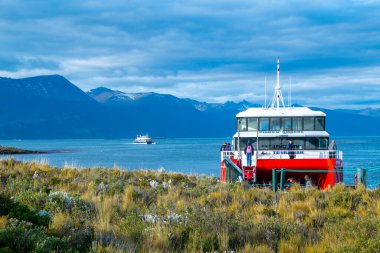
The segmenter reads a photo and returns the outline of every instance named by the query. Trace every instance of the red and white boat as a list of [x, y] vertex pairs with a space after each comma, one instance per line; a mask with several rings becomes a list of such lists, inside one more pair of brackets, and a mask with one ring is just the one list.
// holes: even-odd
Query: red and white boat
[[[250, 108], [236, 115], [237, 123], [237, 130], [232, 139], [233, 149], [230, 151], [221, 151], [221, 182], [234, 182], [240, 180], [248, 180], [257, 185], [271, 185], [273, 180], [279, 182], [295, 181], [301, 184], [305, 184], [305, 175], [309, 176], [319, 188], [324, 189], [339, 183], [343, 182], [343, 170], [342, 151], [334, 150], [328, 150], [330, 140], [325, 128], [326, 114], [320, 111], [315, 111], [305, 107], [297, 107], [285, 106], [280, 85], [280, 62], [278, 58], [277, 63], [277, 82], [273, 98], [270, 106], [262, 108]], [[247, 165], [247, 161], [244, 150], [249, 141], [254, 149], [251, 166]], [[293, 143], [293, 150], [286, 149], [290, 139]], [[284, 172], [281, 180], [278, 172], [282, 168]]]

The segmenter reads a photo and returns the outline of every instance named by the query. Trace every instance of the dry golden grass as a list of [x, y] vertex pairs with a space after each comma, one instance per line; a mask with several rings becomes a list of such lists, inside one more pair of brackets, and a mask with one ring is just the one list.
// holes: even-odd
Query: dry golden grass
[[96, 217], [94, 226], [97, 231], [105, 232], [109, 232], [112, 231], [113, 227], [111, 223], [111, 219], [114, 212], [114, 208], [117, 203], [116, 199], [113, 197], [96, 197], [98, 198], [93, 198], [93, 203], [95, 204], [96, 212]]
[[0, 216], [0, 229], [4, 228], [7, 221], [8, 220], [6, 216]]
[[61, 235], [64, 233], [65, 227], [66, 226], [67, 226], [73, 222], [70, 216], [64, 213], [59, 213], [55, 214], [49, 226], [50, 232], [51, 230], [54, 234]]
[[[370, 191], [361, 186], [354, 190], [342, 185], [324, 191], [294, 187], [288, 192], [274, 192], [269, 189], [255, 189], [243, 184], [232, 185], [215, 183], [215, 179], [147, 171], [125, 171], [115, 167], [111, 170], [103, 169], [77, 169], [70, 167], [55, 169], [44, 164], [32, 163], [20, 163], [11, 160], [0, 163], [0, 173], [13, 176], [4, 187], [0, 187], [0, 193], [32, 206], [33, 201], [38, 201], [40, 209], [45, 206], [48, 211], [64, 204], [60, 203], [51, 203], [48, 196], [50, 191], [64, 192], [72, 199], [78, 198], [87, 205], [75, 202], [52, 213], [52, 219], [48, 230], [58, 237], [64, 232], [70, 235], [74, 244], [86, 235], [91, 235], [93, 242], [89, 249], [95, 252], [222, 252], [227, 251], [250, 252], [375, 252], [380, 248], [380, 243], [375, 239], [380, 237], [380, 191]], [[0, 219], [0, 231], [7, 220], [3, 215]], [[32, 179], [35, 170], [41, 175], [38, 179]], [[86, 227], [89, 232], [82, 234], [81, 227]], [[156, 182], [156, 187], [149, 184], [152, 180]]]

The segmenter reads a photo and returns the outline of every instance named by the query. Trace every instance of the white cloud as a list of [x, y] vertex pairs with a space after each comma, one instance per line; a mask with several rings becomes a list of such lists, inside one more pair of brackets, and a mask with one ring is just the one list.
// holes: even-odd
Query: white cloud
[[[300, 0], [280, 1], [252, 1], [248, 0], [232, 1], [195, 0], [133, 1], [112, 0], [108, 1], [15, 1], [1, 1], [0, 16], [1, 43], [0, 61], [0, 76], [21, 77], [44, 74], [61, 74], [85, 90], [101, 85], [126, 91], [152, 91], [170, 93], [178, 96], [213, 102], [247, 99], [254, 102], [263, 100], [264, 80], [266, 75], [273, 84], [275, 75], [275, 57], [281, 56], [285, 83], [288, 77], [292, 75], [295, 99], [299, 96], [297, 103], [330, 107], [354, 107], [363, 105], [380, 106], [372, 94], [378, 94], [380, 51], [380, 1], [353, 1], [335, 0], [322, 2], [315, 0], [305, 2]], [[309, 96], [308, 92], [318, 96], [318, 101]]]

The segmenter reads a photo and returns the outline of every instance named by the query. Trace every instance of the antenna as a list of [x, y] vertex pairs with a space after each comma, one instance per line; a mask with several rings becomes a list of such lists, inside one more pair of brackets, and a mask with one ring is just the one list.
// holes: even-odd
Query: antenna
[[289, 86], [288, 101], [288, 107], [291, 107], [290, 101], [291, 93], [291, 80], [289, 76]]
[[264, 108], [268, 107], [267, 106], [267, 90], [266, 83], [267, 85], [266, 75], [265, 78], [265, 101]]
[[276, 108], [280, 108], [280, 102], [284, 108], [285, 106], [284, 101], [282, 95], [280, 84], [280, 60], [281, 59], [277, 58], [277, 84], [275, 88], [275, 92], [272, 100], [271, 107], [274, 108], [276, 103]]
[[291, 103], [292, 95], [291, 97], [292, 93], [292, 79], [290, 75], [290, 108], [292, 105], [292, 101]]

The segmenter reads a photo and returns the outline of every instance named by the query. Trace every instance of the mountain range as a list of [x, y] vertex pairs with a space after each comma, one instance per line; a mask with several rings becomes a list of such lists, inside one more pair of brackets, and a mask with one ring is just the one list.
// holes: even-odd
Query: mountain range
[[[244, 101], [237, 103], [229, 101], [225, 103], [207, 103], [185, 98], [179, 98], [169, 94], [147, 93], [126, 93], [102, 87], [91, 90], [86, 93], [63, 77], [58, 75], [40, 76], [20, 79], [0, 78], [0, 139], [70, 138], [130, 138], [138, 134], [148, 133], [155, 137], [220, 137], [231, 136], [235, 131], [236, 126], [235, 115], [239, 112], [249, 107], [259, 107], [260, 105]], [[318, 108], [327, 114], [327, 129], [331, 135], [380, 135], [380, 109], [346, 110], [333, 110]]]

